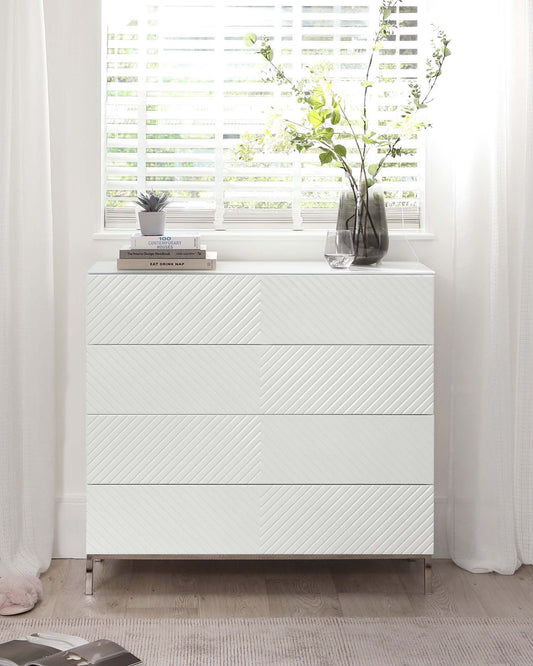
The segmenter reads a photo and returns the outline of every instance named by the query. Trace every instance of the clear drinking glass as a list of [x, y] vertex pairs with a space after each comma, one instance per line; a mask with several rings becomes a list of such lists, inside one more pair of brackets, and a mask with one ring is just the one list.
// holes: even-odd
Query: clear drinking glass
[[347, 268], [352, 264], [355, 257], [355, 252], [351, 230], [335, 230], [327, 232], [326, 243], [324, 255], [331, 268]]

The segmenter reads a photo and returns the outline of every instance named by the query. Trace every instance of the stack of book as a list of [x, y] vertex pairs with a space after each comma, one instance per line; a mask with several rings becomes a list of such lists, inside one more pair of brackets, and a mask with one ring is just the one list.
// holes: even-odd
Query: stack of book
[[139, 231], [131, 236], [131, 243], [120, 250], [119, 257], [117, 261], [117, 270], [213, 270], [216, 266], [217, 252], [207, 252], [206, 246], [200, 244], [200, 234], [192, 232], [178, 232], [161, 236], [143, 236]]

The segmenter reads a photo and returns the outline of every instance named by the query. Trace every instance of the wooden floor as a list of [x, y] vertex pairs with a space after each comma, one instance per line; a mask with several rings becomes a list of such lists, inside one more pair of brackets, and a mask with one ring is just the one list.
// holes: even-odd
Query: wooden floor
[[418, 561], [264, 561], [107, 561], [95, 564], [95, 592], [93, 597], [84, 595], [85, 562], [81, 560], [54, 560], [50, 569], [43, 575], [44, 599], [27, 617], [95, 617], [110, 616], [155, 618], [162, 617], [202, 618], [231, 617], [366, 616], [533, 616], [533, 566], [523, 567], [513, 576], [468, 573], [446, 560], [434, 561], [434, 594], [424, 596], [422, 562]]

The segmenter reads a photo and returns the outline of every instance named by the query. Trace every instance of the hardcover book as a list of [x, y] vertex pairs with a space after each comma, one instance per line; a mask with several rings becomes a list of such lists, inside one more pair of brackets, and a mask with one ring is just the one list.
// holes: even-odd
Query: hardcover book
[[104, 639], [89, 643], [84, 639], [80, 637], [48, 632], [39, 632], [21, 638], [5, 642], [0, 644], [0, 666], [68, 666], [72, 664], [84, 664], [88, 666], [143, 666], [143, 662], [138, 658], [121, 646], [111, 641]]
[[131, 249], [200, 249], [200, 237], [199, 233], [189, 233], [181, 232], [178, 234], [169, 234], [162, 236], [143, 236], [139, 231], [131, 236]]
[[155, 259], [143, 258], [119, 258], [117, 261], [117, 269], [122, 270], [213, 270], [216, 266], [217, 252], [206, 252], [206, 259], [186, 258]]
[[73, 664], [83, 664], [89, 666], [143, 666], [143, 662], [131, 653], [126, 650], [121, 646], [111, 641], [103, 639], [92, 642], [78, 647], [36, 660], [30, 662], [27, 666], [70, 666]]
[[131, 249], [130, 247], [126, 246], [120, 249], [119, 258], [124, 259], [137, 259], [141, 258], [158, 259], [192, 258], [202, 259], [206, 258], [206, 245], [201, 245], [199, 249], [186, 248], [176, 249]]

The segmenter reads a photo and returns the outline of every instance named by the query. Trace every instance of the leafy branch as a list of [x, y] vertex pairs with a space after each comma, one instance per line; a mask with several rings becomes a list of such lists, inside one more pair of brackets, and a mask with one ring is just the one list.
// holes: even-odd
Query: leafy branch
[[[252, 161], [257, 150], [270, 150], [288, 152], [292, 149], [300, 153], [317, 149], [320, 164], [339, 167], [344, 171], [355, 200], [361, 204], [363, 216], [362, 232], [366, 244], [367, 226], [376, 234], [369, 210], [369, 190], [388, 161], [403, 155], [402, 138], [411, 137], [430, 126], [415, 116], [428, 107], [435, 86], [443, 71], [444, 62], [451, 54], [449, 47], [450, 41], [442, 30], [437, 30], [436, 37], [432, 43], [433, 52], [427, 61], [424, 90], [418, 81], [409, 81], [407, 99], [396, 122], [392, 123], [388, 133], [378, 126], [373, 131], [369, 111], [369, 90], [384, 80], [379, 77], [376, 81], [371, 79], [376, 53], [385, 47], [385, 42], [394, 38], [398, 23], [400, 0], [382, 0], [379, 8], [378, 25], [369, 48], [364, 80], [359, 83], [363, 90], [360, 107], [349, 112], [345, 101], [335, 89], [328, 71], [332, 65], [308, 67], [308, 76], [298, 80], [292, 80], [275, 60], [275, 54], [268, 38], [264, 37], [259, 41], [256, 34], [250, 32], [244, 37], [246, 46], [257, 48], [256, 53], [262, 57], [269, 67], [265, 81], [288, 87], [304, 116], [297, 120], [284, 118], [278, 113], [272, 115], [263, 134], [259, 136], [244, 135], [235, 152], [241, 160]], [[351, 159], [344, 141], [346, 134], [354, 143], [357, 159]], [[374, 162], [369, 158], [375, 153]]]

